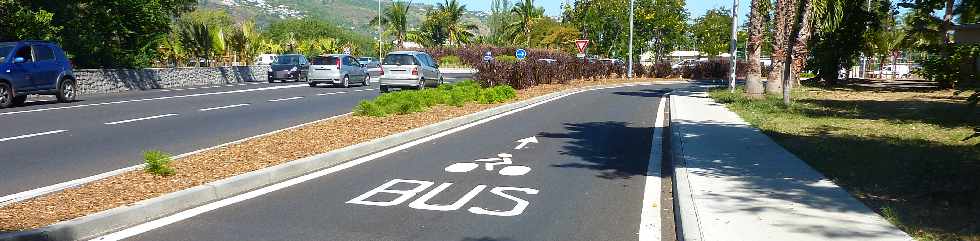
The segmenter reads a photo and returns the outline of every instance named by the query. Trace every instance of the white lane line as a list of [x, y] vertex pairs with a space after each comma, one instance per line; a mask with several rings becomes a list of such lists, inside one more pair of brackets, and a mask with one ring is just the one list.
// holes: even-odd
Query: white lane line
[[251, 105], [246, 103], [247, 104], [239, 104], [224, 106], [217, 107], [205, 108], [198, 110], [203, 112], [206, 111], [218, 110], [225, 109], [239, 107], [241, 107]]
[[55, 134], [65, 132], [68, 130], [54, 130], [56, 131], [51, 131], [38, 133], [22, 135], [18, 136], [4, 138], [0, 138], [0, 142], [2, 142], [14, 140], [27, 138], [46, 135]]
[[182, 91], [185, 89], [179, 88], [175, 89], [172, 90], [176, 91]]
[[233, 87], [236, 85], [230, 84], [227, 84], [223, 86], [227, 87]]
[[[106, 178], [142, 168], [144, 164], [139, 164], [83, 178], [63, 182], [56, 184], [25, 191], [0, 197], [0, 207], [13, 203], [33, 198], [46, 194], [63, 190], [69, 188], [78, 186]], [[219, 145], [205, 148], [190, 152], [178, 155], [172, 157], [173, 161], [179, 159], [207, 151], [245, 142], [251, 140], [268, 136], [287, 131], [304, 127], [317, 123], [328, 121], [342, 117], [351, 115], [353, 113], [349, 112], [347, 113], [309, 122], [302, 124], [273, 131], [254, 136], [248, 137]]]
[[236, 84], [239, 86], [244, 86], [248, 85], [243, 83], [241, 84]]
[[298, 97], [294, 97], [286, 98], [276, 99], [268, 100], [268, 102], [276, 102], [292, 100], [301, 99], [305, 97], [296, 96]]
[[159, 91], [166, 92], [172, 91], [173, 90], [167, 89], [162, 89]]
[[[173, 99], [186, 98], [204, 96], [229, 94], [253, 92], [258, 91], [272, 90], [294, 88], [308, 86], [307, 84], [298, 84], [296, 85], [289, 85], [268, 87], [227, 91], [204, 93], [193, 94], [173, 96], [169, 96], [152, 98], [129, 100], [125, 100], [109, 102], [98, 103], [78, 105], [48, 108], [18, 111], [0, 113], [1, 116], [25, 113], [29, 113], [46, 111], [68, 109], [72, 109], [85, 107], [100, 106], [107, 105], [149, 101]], [[178, 88], [173, 90], [179, 90]]]
[[640, 213], [639, 241], [656, 241], [661, 240], [661, 231], [662, 227], [661, 218], [661, 212], [663, 205], [661, 202], [661, 179], [662, 173], [661, 166], [663, 154], [663, 133], [665, 126], [664, 120], [665, 114], [665, 104], [667, 100], [665, 97], [661, 97], [654, 125], [653, 140], [645, 180], [644, 194], [642, 202], [641, 215]]
[[333, 92], [317, 94], [319, 96], [333, 95], [338, 94], [344, 94], [349, 92], [345, 92], [341, 91], [343, 92]]
[[146, 120], [161, 118], [175, 116], [179, 115], [177, 114], [163, 114], [165, 115], [160, 115], [145, 117], [133, 119], [117, 121], [113, 122], [103, 123], [106, 125], [114, 125], [127, 123], [139, 121]]
[[[403, 150], [482, 124], [525, 110], [575, 94], [593, 90], [630, 86], [635, 85], [619, 85], [614, 86], [579, 90], [564, 94], [516, 109], [480, 120], [442, 132], [428, 136], [388, 149], [328, 168], [258, 189], [190, 209], [148, 222], [99, 237], [91, 240], [108, 241], [120, 240], [137, 235], [205, 213], [220, 208], [244, 201], [276, 191], [327, 175], [339, 171], [353, 167], [388, 155]], [[364, 143], [354, 145], [366, 145]]]
[[358, 90], [354, 90], [354, 92], [368, 91], [370, 89], [360, 89]]

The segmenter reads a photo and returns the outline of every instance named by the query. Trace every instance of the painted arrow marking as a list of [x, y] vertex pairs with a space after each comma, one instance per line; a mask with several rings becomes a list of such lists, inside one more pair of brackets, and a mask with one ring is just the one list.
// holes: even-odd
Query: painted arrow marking
[[521, 143], [514, 148], [516, 150], [520, 150], [522, 149], [530, 143], [538, 143], [538, 141], [535, 136], [531, 136], [531, 137], [526, 138], [515, 141]]

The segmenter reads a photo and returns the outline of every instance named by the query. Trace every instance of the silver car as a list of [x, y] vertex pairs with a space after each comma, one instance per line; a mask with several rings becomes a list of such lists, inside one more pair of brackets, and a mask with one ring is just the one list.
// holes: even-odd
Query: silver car
[[388, 54], [382, 62], [380, 81], [379, 79], [381, 92], [388, 92], [390, 88], [407, 88], [422, 89], [426, 87], [436, 87], [443, 83], [443, 78], [438, 65], [431, 56], [424, 52], [412, 51], [396, 51]]
[[338, 54], [313, 57], [312, 59], [307, 80], [310, 86], [314, 87], [321, 83], [326, 83], [346, 88], [350, 87], [351, 83], [358, 83], [364, 86], [369, 85], [370, 77], [362, 64], [358, 62], [355, 58], [349, 55]]

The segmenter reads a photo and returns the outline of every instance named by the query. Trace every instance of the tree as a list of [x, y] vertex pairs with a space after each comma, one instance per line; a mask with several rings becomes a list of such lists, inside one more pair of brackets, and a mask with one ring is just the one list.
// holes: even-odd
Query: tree
[[270, 24], [266, 29], [263, 36], [283, 45], [285, 51], [292, 51], [296, 49], [287, 49], [291, 46], [295, 48], [302, 42], [314, 39], [325, 38], [332, 38], [339, 42], [350, 42], [357, 43], [357, 49], [365, 50], [360, 54], [370, 55], [374, 55], [376, 50], [374, 41], [368, 36], [345, 29], [339, 27], [335, 24], [321, 19], [311, 18], [303, 19], [288, 19], [276, 21]]
[[765, 31], [766, 22], [768, 22], [768, 16], [770, 0], [752, 0], [750, 8], [749, 25], [749, 34], [746, 53], [748, 58], [746, 87], [747, 95], [754, 98], [762, 97], [764, 90], [762, 85], [761, 76], [762, 71], [761, 60], [762, 49]]
[[36, 11], [27, 8], [22, 4], [13, 0], [0, 0], [0, 41], [13, 41], [25, 39], [50, 40], [56, 40], [58, 33], [63, 27], [52, 24], [54, 14], [41, 9]]
[[687, 22], [688, 18], [688, 14], [684, 8], [686, 3], [682, 0], [649, 0], [645, 1], [638, 1], [636, 8], [636, 39], [651, 39], [650, 49], [654, 52], [656, 62], [664, 61], [665, 57], [671, 52], [686, 44], [688, 40], [685, 35], [689, 28]]
[[492, 0], [491, 5], [491, 12], [488, 21], [489, 33], [487, 42], [498, 45], [512, 42], [507, 40], [507, 28], [508, 24], [514, 21], [515, 16], [511, 11], [513, 7], [509, 0]]
[[[839, 82], [840, 70], [844, 68], [848, 68], [855, 65], [855, 61], [866, 44], [854, 44], [858, 43], [870, 43], [874, 45], [881, 37], [883, 33], [896, 31], [889, 29], [882, 29], [881, 21], [875, 13], [867, 11], [869, 7], [866, 1], [847, 1], [841, 6], [842, 14], [839, 24], [831, 24], [819, 29], [813, 36], [811, 46], [813, 56], [810, 60], [808, 69], [813, 70], [818, 78], [829, 84], [835, 84]], [[890, 2], [879, 0], [875, 4], [882, 3], [890, 7]], [[886, 49], [896, 49], [898, 45], [889, 45]], [[875, 35], [865, 33], [880, 33]], [[896, 40], [888, 40], [894, 42]]]
[[448, 38], [450, 45], [458, 45], [468, 43], [469, 41], [474, 35], [471, 31], [475, 31], [479, 29], [476, 25], [469, 23], [464, 23], [462, 18], [465, 11], [465, 5], [460, 5], [457, 0], [445, 0], [445, 3], [441, 3], [437, 5], [437, 9], [443, 16], [445, 18], [443, 22]]
[[518, 34], [523, 34], [526, 40], [524, 44], [526, 46], [531, 46], [531, 33], [534, 22], [543, 16], [544, 10], [533, 5], [534, 0], [522, 0], [515, 5], [511, 11], [516, 16], [516, 20], [512, 22], [507, 27], [511, 29], [512, 35], [516, 38]]
[[402, 46], [408, 33], [408, 22], [407, 17], [411, 3], [395, 0], [388, 8], [384, 9], [383, 14], [371, 20], [371, 25], [376, 26], [379, 24], [386, 27], [386, 32], [395, 36], [395, 41], [397, 46]]
[[196, 65], [202, 59], [204, 59], [205, 64], [209, 62], [213, 47], [214, 41], [211, 32], [211, 27], [204, 23], [183, 22], [179, 25], [180, 32], [179, 36], [181, 44], [194, 58], [193, 60]]
[[730, 30], [732, 21], [732, 16], [728, 13], [731, 12], [723, 7], [709, 10], [704, 16], [697, 18], [691, 28], [691, 32], [694, 38], [694, 44], [698, 50], [711, 56], [715, 56], [728, 51], [730, 38], [731, 38]]

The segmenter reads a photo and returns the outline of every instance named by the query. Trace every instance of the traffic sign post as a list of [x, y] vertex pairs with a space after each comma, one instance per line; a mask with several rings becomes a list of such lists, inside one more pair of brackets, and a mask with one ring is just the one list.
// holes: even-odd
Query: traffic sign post
[[492, 52], [490, 51], [486, 51], [483, 57], [483, 59], [484, 61], [489, 62], [493, 59]]
[[352, 52], [350, 47], [344, 47], [343, 52], [346, 55], [351, 55], [351, 51]]
[[517, 49], [515, 55], [515, 56], [518, 60], [522, 60], [526, 58], [527, 56], [527, 51], [523, 49]]

